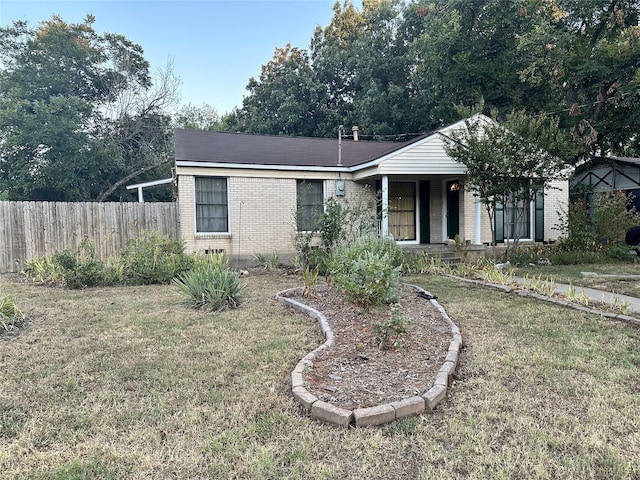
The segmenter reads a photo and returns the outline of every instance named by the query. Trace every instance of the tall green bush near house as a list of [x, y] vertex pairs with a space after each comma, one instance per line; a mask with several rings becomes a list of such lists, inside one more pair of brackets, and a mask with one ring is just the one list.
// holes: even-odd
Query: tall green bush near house
[[[319, 218], [317, 230], [310, 232], [295, 233], [294, 243], [303, 267], [308, 267], [312, 270], [318, 269], [319, 273], [324, 274], [328, 273], [328, 266], [333, 252], [338, 244], [351, 242], [362, 236], [371, 236], [377, 234], [377, 219], [375, 205], [371, 202], [344, 199], [339, 201], [332, 197], [325, 201], [323, 212]], [[296, 217], [301, 213], [297, 210]]]
[[561, 231], [562, 236], [559, 245], [566, 251], [577, 250], [592, 251], [597, 245], [595, 233], [589, 217], [588, 207], [584, 198], [580, 198], [569, 203], [567, 211], [559, 211], [560, 219], [560, 225], [554, 227]]
[[597, 241], [606, 249], [608, 249], [623, 242], [626, 231], [631, 228], [640, 224], [640, 215], [634, 210], [628, 210], [627, 208], [631, 200], [625, 192], [619, 191], [608, 194], [598, 194], [594, 195], [594, 209], [593, 220], [595, 233]]
[[352, 243], [339, 245], [334, 252], [329, 268], [331, 279], [340, 288], [355, 302], [366, 308], [373, 306], [395, 302], [398, 298], [399, 278], [402, 267], [402, 251], [393, 240], [373, 237], [363, 237]]
[[157, 232], [147, 231], [138, 239], [130, 240], [120, 254], [119, 263], [125, 279], [125, 283], [136, 284], [143, 284], [168, 283], [177, 275], [187, 270], [193, 266], [194, 261], [192, 257], [185, 253], [185, 248], [183, 242], [158, 234]]
[[[574, 200], [569, 206], [567, 212], [561, 212], [561, 224], [559, 228], [564, 235], [551, 251], [549, 255], [555, 263], [579, 263], [585, 261], [585, 254], [591, 254], [592, 261], [598, 261], [597, 256], [606, 257], [618, 257], [622, 253], [626, 258], [628, 249], [624, 245], [624, 236], [626, 231], [632, 227], [640, 225], [640, 214], [627, 208], [631, 199], [623, 192], [614, 192], [610, 193], [594, 193], [591, 213], [585, 197]], [[569, 259], [566, 254], [572, 254]], [[575, 262], [570, 259], [575, 258]]]

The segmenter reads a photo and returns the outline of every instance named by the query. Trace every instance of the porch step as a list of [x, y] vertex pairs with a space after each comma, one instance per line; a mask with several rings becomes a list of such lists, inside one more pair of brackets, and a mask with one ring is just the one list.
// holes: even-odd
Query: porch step
[[454, 248], [446, 244], [426, 244], [422, 245], [408, 245], [402, 246], [403, 251], [408, 254], [417, 255], [424, 253], [429, 256], [434, 258], [439, 257], [442, 262], [452, 266], [457, 265], [461, 263], [461, 258], [456, 253]]

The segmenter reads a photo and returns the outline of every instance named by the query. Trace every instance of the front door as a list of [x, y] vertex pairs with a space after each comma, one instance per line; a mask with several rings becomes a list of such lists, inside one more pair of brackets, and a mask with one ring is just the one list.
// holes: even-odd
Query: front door
[[447, 226], [447, 238], [452, 239], [459, 234], [459, 181], [450, 181], [446, 183], [446, 204]]

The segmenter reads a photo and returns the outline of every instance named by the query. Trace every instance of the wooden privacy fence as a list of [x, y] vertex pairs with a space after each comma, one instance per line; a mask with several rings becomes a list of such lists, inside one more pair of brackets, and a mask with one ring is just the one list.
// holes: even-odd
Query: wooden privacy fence
[[95, 242], [96, 254], [103, 260], [119, 252], [130, 239], [138, 238], [143, 231], [148, 230], [179, 239], [179, 224], [177, 203], [113, 203], [91, 202], [84, 203], [38, 202], [12, 202], [2, 201], [0, 205], [0, 273], [19, 272], [25, 261], [52, 255], [57, 252], [67, 249], [77, 249], [85, 239]]

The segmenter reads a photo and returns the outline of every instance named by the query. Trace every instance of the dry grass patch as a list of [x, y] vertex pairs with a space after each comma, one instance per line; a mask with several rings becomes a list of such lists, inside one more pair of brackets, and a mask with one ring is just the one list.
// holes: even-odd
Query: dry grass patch
[[289, 373], [299, 359], [320, 342], [313, 320], [288, 310], [273, 300], [275, 292], [302, 284], [301, 278], [270, 271], [246, 278], [245, 301], [239, 310], [217, 313], [193, 311], [181, 305], [178, 293], [170, 286], [119, 287], [76, 291], [38, 287], [0, 276], [0, 290], [10, 293], [32, 322], [26, 331], [0, 342], [0, 477], [21, 479], [222, 478], [386, 478], [594, 478], [623, 479], [640, 477], [640, 398], [636, 374], [640, 363], [640, 336], [638, 330], [573, 311], [489, 291], [471, 289], [450, 278], [415, 276], [409, 280], [435, 293], [463, 333], [466, 344], [450, 396], [435, 412], [377, 428], [345, 430], [317, 423], [304, 416], [289, 393]]
[[[577, 287], [587, 287], [629, 296], [640, 297], [640, 282], [636, 276], [640, 274], [640, 270], [637, 263], [620, 262], [620, 263], [545, 266], [532, 266], [520, 267], [516, 268], [516, 274], [521, 276], [538, 277], [542, 279], [552, 278], [558, 283], [572, 284]], [[585, 276], [582, 272], [592, 272], [597, 276]], [[624, 278], [625, 274], [631, 277]]]

